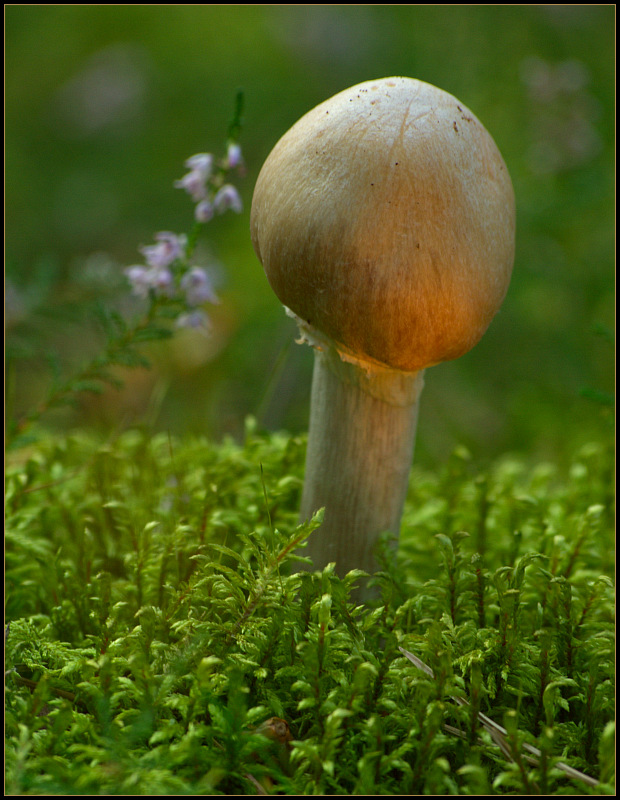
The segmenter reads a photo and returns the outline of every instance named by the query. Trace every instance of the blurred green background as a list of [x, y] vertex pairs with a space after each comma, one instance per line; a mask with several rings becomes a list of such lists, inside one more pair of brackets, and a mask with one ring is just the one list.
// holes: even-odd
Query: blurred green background
[[121, 269], [141, 260], [137, 247], [151, 243], [155, 231], [189, 231], [193, 205], [172, 183], [184, 174], [183, 160], [199, 151], [222, 153], [238, 87], [246, 94], [242, 142], [247, 171], [239, 186], [246, 206], [243, 215], [226, 214], [210, 223], [203, 256], [215, 275], [222, 303], [212, 310], [213, 335], [184, 331], [170, 343], [151, 348], [154, 370], [128, 373], [125, 391], [85, 398], [78, 412], [51, 417], [50, 425], [90, 425], [106, 431], [144, 420], [171, 433], [241, 434], [246, 414], [255, 414], [266, 429], [306, 430], [312, 351], [290, 343], [297, 332], [270, 289], [249, 240], [249, 209], [257, 173], [276, 140], [306, 111], [351, 84], [392, 75], [414, 76], [452, 93], [473, 110], [494, 137], [512, 174], [517, 200], [517, 251], [512, 283], [504, 305], [480, 344], [462, 359], [427, 370], [415, 461], [431, 467], [462, 443], [480, 460], [508, 451], [564, 461], [581, 442], [611, 436], [614, 386], [614, 233], [615, 7], [611, 5], [197, 5], [5, 6], [5, 58], [7, 415], [20, 414], [44, 397], [51, 352], [57, 352], [64, 372], [97, 353], [102, 338], [92, 320], [92, 302], [97, 296], [130, 314], [131, 306]]

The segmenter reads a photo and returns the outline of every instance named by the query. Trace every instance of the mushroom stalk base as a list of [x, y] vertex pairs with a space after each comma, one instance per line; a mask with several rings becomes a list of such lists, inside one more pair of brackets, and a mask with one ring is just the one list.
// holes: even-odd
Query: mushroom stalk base
[[388, 531], [398, 537], [414, 448], [420, 394], [423, 384], [423, 371], [415, 373], [394, 372], [394, 397], [386, 389], [386, 373], [389, 385], [389, 371], [381, 375], [381, 399], [368, 392], [369, 376], [354, 364], [334, 363], [333, 353], [315, 350], [308, 446], [304, 487], [300, 516], [304, 521], [320, 508], [326, 507], [323, 524], [310, 537], [304, 554], [312, 558], [314, 568], [319, 569], [334, 561], [340, 577], [356, 568], [371, 573], [377, 569], [375, 546], [381, 533]]

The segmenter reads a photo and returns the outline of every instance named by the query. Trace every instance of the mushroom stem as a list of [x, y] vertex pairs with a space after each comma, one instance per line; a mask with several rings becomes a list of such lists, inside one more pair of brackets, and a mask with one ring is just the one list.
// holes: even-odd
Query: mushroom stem
[[343, 576], [352, 569], [360, 569], [370, 573], [376, 571], [375, 546], [380, 533], [389, 531], [398, 536], [413, 456], [420, 394], [423, 384], [423, 371], [410, 373], [384, 368], [370, 375], [361, 366], [341, 360], [336, 349], [315, 350], [305, 482], [301, 506], [301, 519], [305, 519], [321, 507], [325, 507], [324, 523], [310, 538], [304, 554], [312, 557], [314, 569], [335, 561], [338, 574]]

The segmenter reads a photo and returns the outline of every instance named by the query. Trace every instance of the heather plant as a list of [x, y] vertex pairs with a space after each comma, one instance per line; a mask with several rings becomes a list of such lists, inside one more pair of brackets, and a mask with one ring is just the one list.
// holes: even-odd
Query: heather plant
[[219, 302], [208, 269], [194, 263], [196, 246], [207, 225], [214, 217], [230, 210], [237, 213], [242, 212], [242, 201], [237, 189], [230, 181], [235, 174], [243, 174], [244, 166], [239, 139], [243, 106], [243, 94], [238, 92], [235, 108], [227, 133], [224, 156], [218, 159], [211, 153], [197, 153], [185, 161], [186, 174], [173, 185], [186, 192], [194, 204], [193, 223], [189, 232], [180, 234], [164, 230], [154, 235], [155, 243], [140, 247], [144, 262], [127, 267], [123, 273], [134, 296], [142, 301], [141, 313], [130, 320], [113, 307], [96, 301], [91, 311], [106, 338], [99, 354], [68, 377], [63, 376], [57, 354], [49, 354], [47, 360], [52, 372], [51, 384], [43, 400], [17, 420], [9, 418], [8, 437], [10, 447], [28, 443], [34, 425], [56, 408], [73, 404], [85, 393], [101, 393], [107, 385], [118, 389], [122, 384], [116, 368], [148, 368], [151, 364], [143, 349], [146, 344], [168, 339], [173, 335], [174, 329], [188, 327], [209, 330], [209, 318], [205, 307]]

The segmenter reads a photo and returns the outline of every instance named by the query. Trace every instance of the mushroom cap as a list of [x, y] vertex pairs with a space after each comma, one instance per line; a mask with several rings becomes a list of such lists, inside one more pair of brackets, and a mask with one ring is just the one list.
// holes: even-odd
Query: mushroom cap
[[508, 288], [514, 258], [515, 214], [514, 192], [508, 171], [494, 140], [470, 110], [453, 96], [427, 83], [402, 76], [361, 83], [340, 93], [308, 112], [278, 141], [263, 166], [256, 183], [251, 210], [251, 232], [254, 249], [279, 300], [309, 326], [321, 332], [356, 359], [412, 372], [463, 355], [479, 341], [501, 304]]

